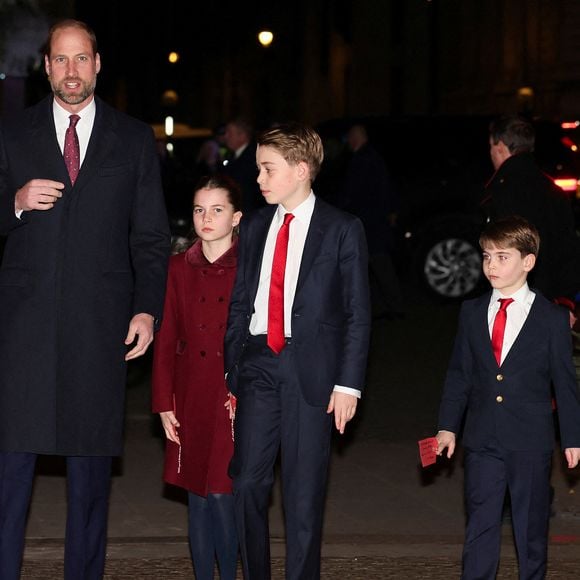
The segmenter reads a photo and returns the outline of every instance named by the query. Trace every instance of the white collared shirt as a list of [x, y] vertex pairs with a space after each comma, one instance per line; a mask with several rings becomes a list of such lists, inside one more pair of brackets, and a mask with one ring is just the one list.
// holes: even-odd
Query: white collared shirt
[[[80, 158], [81, 167], [86, 154], [95, 118], [96, 106], [93, 98], [90, 103], [78, 113], [80, 118], [76, 125], [76, 129], [79, 142]], [[57, 138], [61, 151], [64, 151], [65, 134], [70, 122], [69, 118], [71, 113], [67, 111], [53, 99], [53, 113]]]
[[[311, 190], [309, 196], [291, 212], [295, 216], [289, 225], [289, 239], [284, 284], [284, 324], [286, 337], [292, 337], [291, 321], [292, 309], [303, 251], [314, 208], [316, 198]], [[268, 302], [271, 273], [277, 235], [287, 211], [282, 205], [278, 205], [270, 226], [265, 244], [261, 267], [258, 289], [254, 305], [254, 312], [250, 324], [250, 331], [253, 335], [266, 334], [268, 322]]]
[[501, 356], [501, 363], [502, 363], [513, 345], [523, 326], [526, 320], [536, 296], [529, 288], [527, 282], [516, 292], [510, 296], [505, 296], [495, 289], [493, 290], [488, 309], [488, 322], [490, 337], [491, 339], [494, 320], [500, 306], [498, 302], [499, 298], [513, 298], [514, 302], [509, 305], [507, 309], [506, 325], [505, 330]]
[[[292, 317], [292, 310], [305, 243], [315, 204], [316, 197], [311, 190], [309, 196], [291, 212], [287, 211], [282, 205], [278, 205], [270, 226], [265, 244], [260, 273], [258, 288], [254, 304], [254, 311], [250, 323], [250, 331], [252, 335], [267, 334], [268, 316], [268, 300], [271, 274], [275, 245], [278, 232], [283, 222], [285, 213], [293, 213], [294, 218], [289, 225], [289, 239], [284, 284], [284, 315], [285, 337], [292, 337], [291, 321]], [[346, 393], [360, 398], [362, 391], [347, 386], [335, 385], [334, 391]]]

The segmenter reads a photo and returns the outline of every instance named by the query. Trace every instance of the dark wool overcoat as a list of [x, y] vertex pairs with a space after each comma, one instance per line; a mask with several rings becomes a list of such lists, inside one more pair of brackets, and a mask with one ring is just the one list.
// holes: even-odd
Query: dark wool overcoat
[[[4, 120], [0, 128], [0, 233], [8, 235], [0, 273], [0, 451], [69, 455], [120, 455], [122, 442], [126, 370], [124, 342], [131, 317], [138, 312], [161, 318], [170, 246], [170, 237], [161, 184], [157, 151], [151, 127], [116, 111], [97, 98], [95, 120], [86, 155], [74, 186], [72, 187], [56, 137], [51, 96], [21, 114]], [[17, 190], [34, 177], [64, 182], [63, 196], [50, 210], [24, 212], [20, 221], [14, 214], [14, 197]]]
[[224, 406], [227, 396], [224, 374], [223, 345], [230, 297], [236, 273], [237, 239], [231, 249], [211, 264], [202, 253], [200, 240], [196, 242], [187, 252], [171, 257], [163, 322], [155, 340], [152, 401], [154, 413], [173, 410], [180, 424], [179, 430], [180, 446], [167, 440], [164, 473], [165, 481], [205, 497], [209, 493], [231, 493], [231, 482], [227, 470], [233, 451], [232, 431], [228, 413]]

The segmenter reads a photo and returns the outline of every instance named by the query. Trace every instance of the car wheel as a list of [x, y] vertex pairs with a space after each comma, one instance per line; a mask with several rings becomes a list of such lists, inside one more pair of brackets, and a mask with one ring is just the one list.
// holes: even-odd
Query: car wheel
[[474, 291], [481, 282], [482, 276], [480, 251], [470, 242], [464, 239], [456, 238], [445, 238], [437, 241], [430, 246], [424, 255], [423, 268], [423, 275], [424, 281], [428, 288], [437, 295], [445, 298], [456, 299], [464, 298]]

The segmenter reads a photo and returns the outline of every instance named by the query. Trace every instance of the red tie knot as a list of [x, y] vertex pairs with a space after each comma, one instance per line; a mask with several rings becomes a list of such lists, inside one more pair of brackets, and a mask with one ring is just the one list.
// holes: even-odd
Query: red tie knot
[[514, 300], [513, 298], [501, 298], [497, 300], [500, 302], [500, 311], [505, 311], [507, 308]]
[[69, 118], [70, 122], [69, 127], [75, 128], [77, 126], [76, 125], [80, 119], [80, 116], [75, 114], [73, 114], [69, 116]]
[[295, 216], [291, 213], [286, 213], [284, 216], [284, 220], [283, 225], [285, 226], [289, 224], [294, 218]]

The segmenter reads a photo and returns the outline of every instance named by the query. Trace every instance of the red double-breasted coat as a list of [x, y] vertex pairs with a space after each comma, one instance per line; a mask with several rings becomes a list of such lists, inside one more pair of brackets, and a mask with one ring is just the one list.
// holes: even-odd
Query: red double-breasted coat
[[211, 263], [204, 257], [199, 240], [184, 253], [172, 256], [170, 260], [163, 321], [155, 339], [152, 381], [152, 408], [155, 413], [173, 410], [180, 425], [179, 429], [180, 445], [167, 440], [165, 458], [164, 481], [205, 497], [210, 493], [231, 493], [231, 482], [227, 470], [233, 451], [232, 432], [228, 412], [224, 406], [228, 394], [224, 378], [223, 347], [230, 297], [236, 272], [237, 242], [215, 262]]

